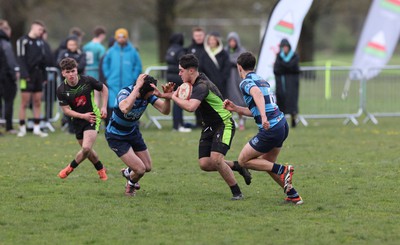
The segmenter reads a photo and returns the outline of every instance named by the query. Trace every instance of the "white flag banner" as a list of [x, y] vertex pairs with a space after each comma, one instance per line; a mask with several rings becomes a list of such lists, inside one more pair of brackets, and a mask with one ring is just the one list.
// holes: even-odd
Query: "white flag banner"
[[355, 80], [360, 80], [361, 78], [370, 79], [379, 74], [381, 68], [387, 64], [393, 53], [398, 41], [400, 33], [400, 0], [374, 0], [371, 6], [360, 37], [356, 50], [352, 66], [353, 69], [359, 69], [350, 73], [350, 79]]
[[283, 38], [286, 38], [290, 43], [292, 50], [296, 50], [297, 45], [300, 35], [304, 18], [308, 12], [313, 0], [279, 0], [273, 9], [267, 25], [261, 45], [260, 53], [258, 59], [256, 71], [258, 75], [259, 75], [268, 81], [273, 89], [275, 91], [275, 79], [273, 71], [273, 67], [279, 48], [280, 43]]

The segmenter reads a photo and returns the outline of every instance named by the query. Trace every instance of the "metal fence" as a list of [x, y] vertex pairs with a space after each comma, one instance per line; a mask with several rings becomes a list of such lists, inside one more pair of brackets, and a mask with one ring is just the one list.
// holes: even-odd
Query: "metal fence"
[[[45, 128], [52, 132], [56, 131], [55, 130], [51, 123], [57, 122], [60, 117], [60, 110], [59, 105], [55, 104], [57, 100], [56, 95], [56, 91], [57, 87], [60, 82], [60, 75], [59, 70], [55, 67], [46, 67], [47, 75], [47, 83], [43, 84], [42, 109], [40, 127]], [[33, 118], [27, 118], [27, 129], [33, 129]], [[3, 105], [1, 118], [0, 119], [0, 124], [5, 124], [4, 115], [4, 105]], [[14, 118], [12, 123], [18, 123], [20, 119]], [[14, 106], [14, 107], [14, 111], [20, 110]]]
[[[367, 71], [356, 70], [349, 67], [301, 67], [299, 99], [299, 107], [300, 113], [298, 117], [299, 122], [306, 126], [309, 124], [307, 120], [314, 119], [343, 119], [343, 124], [353, 123], [358, 126], [360, 118], [364, 116], [363, 122], [366, 123], [370, 121], [377, 125], [379, 117], [396, 117], [400, 116], [400, 66], [384, 66], [386, 67], [374, 68]], [[48, 83], [44, 85], [43, 102], [44, 100], [44, 113], [42, 118], [41, 127], [46, 127], [51, 131], [55, 131], [52, 123], [57, 121], [60, 117], [61, 113], [60, 107], [56, 104], [56, 89], [61, 80], [58, 68], [52, 67], [47, 68], [48, 78]], [[162, 129], [161, 120], [172, 120], [172, 116], [156, 115], [152, 115], [150, 110], [146, 110], [145, 116], [148, 120], [145, 125], [145, 129], [154, 124], [157, 128]], [[146, 74], [150, 74], [162, 83], [166, 83], [166, 66], [150, 66], [145, 71]], [[356, 74], [356, 77], [365, 77], [366, 73], [375, 73], [379, 71], [378, 75], [371, 79], [349, 80], [349, 73]], [[184, 121], [194, 121], [196, 117], [192, 116], [184, 116]], [[5, 122], [0, 118], [0, 124]], [[18, 123], [18, 118], [13, 120]]]
[[[400, 116], [400, 98], [398, 95], [400, 92], [400, 66], [387, 66], [366, 71], [359, 70], [344, 66], [336, 67], [327, 67], [301, 67], [299, 99], [299, 105], [300, 113], [298, 117], [299, 122], [306, 126], [309, 124], [307, 120], [314, 119], [343, 119], [343, 124], [353, 123], [358, 126], [360, 118], [364, 116], [364, 123], [370, 121], [377, 125], [378, 122], [377, 117], [391, 117]], [[145, 73], [150, 74], [160, 80], [165, 81], [167, 66], [152, 66], [146, 69]], [[171, 120], [171, 116], [154, 116], [146, 111], [146, 116], [150, 121], [144, 126], [148, 127], [153, 124], [161, 130], [160, 120]], [[372, 79], [350, 80], [349, 76], [350, 72], [358, 77], [365, 77], [365, 73], [374, 72], [379, 69], [381, 73]], [[194, 120], [194, 116], [188, 116], [184, 120]]]

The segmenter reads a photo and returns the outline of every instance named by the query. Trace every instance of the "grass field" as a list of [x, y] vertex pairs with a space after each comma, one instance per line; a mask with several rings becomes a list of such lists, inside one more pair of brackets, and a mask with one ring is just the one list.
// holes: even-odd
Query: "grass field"
[[[95, 147], [108, 170], [109, 180], [105, 182], [100, 181], [94, 169], [87, 160], [65, 180], [58, 179], [57, 173], [71, 161], [78, 148], [73, 136], [66, 134], [58, 129], [47, 138], [37, 138], [30, 134], [23, 138], [7, 135], [0, 138], [0, 191], [1, 195], [0, 218], [0, 244], [210, 244], [400, 244], [400, 213], [398, 209], [400, 161], [398, 140], [400, 135], [398, 118], [379, 119], [379, 125], [368, 124], [343, 126], [340, 120], [315, 120], [307, 127], [300, 126], [292, 130], [279, 159], [281, 163], [292, 163], [295, 167], [294, 184], [306, 203], [301, 206], [283, 204], [283, 192], [265, 173], [253, 172], [253, 183], [247, 187], [240, 176], [236, 175], [245, 197], [243, 201], [230, 201], [230, 191], [218, 174], [202, 172], [197, 165], [197, 146], [199, 131], [183, 134], [171, 132], [170, 122], [163, 122], [164, 128], [159, 130], [153, 126], [142, 131], [153, 159], [154, 169], [141, 180], [142, 188], [134, 198], [124, 197], [124, 180], [118, 172], [124, 166], [108, 147], [102, 131]], [[250, 119], [247, 130], [237, 132], [227, 159], [236, 159], [241, 148], [256, 131]]]

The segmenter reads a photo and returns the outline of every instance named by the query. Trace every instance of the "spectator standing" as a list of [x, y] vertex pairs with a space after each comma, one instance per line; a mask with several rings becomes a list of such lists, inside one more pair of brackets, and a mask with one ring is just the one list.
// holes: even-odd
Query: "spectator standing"
[[[70, 58], [74, 59], [77, 63], [78, 64], [77, 69], [78, 74], [81, 75], [85, 72], [84, 71], [86, 64], [86, 58], [85, 53], [81, 51], [78, 45], [78, 40], [76, 37], [72, 36], [68, 38], [67, 43], [67, 49], [63, 50], [60, 51], [59, 56], [57, 59], [57, 64], [58, 64], [65, 58]], [[71, 118], [64, 115], [63, 122], [68, 124], [68, 129], [69, 133], [73, 134], [74, 130], [73, 126], [71, 122]]]
[[[5, 90], [4, 89], [4, 85], [3, 85], [7, 75], [7, 69], [8, 67], [5, 53], [4, 52], [1, 48], [0, 50], [0, 98], [2, 98], [4, 94]], [[1, 106], [2, 106], [0, 102], [0, 113], [2, 113]], [[3, 135], [0, 131], [0, 136], [4, 136]]]
[[16, 81], [19, 80], [20, 73], [19, 72], [19, 66], [12, 47], [10, 40], [12, 30], [7, 21], [5, 20], [0, 20], [0, 49], [2, 49], [5, 55], [6, 60], [6, 64], [4, 64], [4, 67], [7, 71], [5, 76], [1, 81], [4, 91], [6, 91], [1, 97], [0, 101], [4, 103], [4, 118], [6, 122], [5, 126], [6, 132], [11, 134], [15, 134], [18, 132], [13, 128], [13, 124], [12, 122], [13, 118], [14, 106], [14, 100], [16, 96], [17, 92], [17, 86]]
[[78, 65], [77, 70], [78, 70], [78, 74], [82, 75], [84, 72], [86, 65], [86, 55], [79, 47], [79, 43], [77, 38], [75, 37], [69, 37], [67, 41], [67, 49], [61, 51], [57, 59], [57, 64], [59, 64], [63, 58], [72, 58], [76, 61]]
[[[230, 63], [230, 76], [226, 84], [226, 98], [232, 101], [237, 105], [244, 107], [246, 106], [239, 86], [241, 81], [237, 68], [236, 63], [238, 58], [240, 54], [246, 51], [241, 45], [240, 39], [239, 35], [235, 32], [230, 32], [227, 36], [227, 45], [224, 50], [227, 51], [229, 55]], [[239, 130], [245, 130], [245, 118], [242, 114], [238, 114], [239, 120]]]
[[[185, 50], [183, 46], [184, 42], [184, 35], [181, 33], [175, 33], [170, 36], [169, 43], [170, 45], [166, 53], [165, 59], [167, 64], [167, 81], [175, 83], [174, 91], [182, 84], [182, 80], [179, 75], [179, 58], [185, 54]], [[173, 130], [180, 132], [190, 132], [191, 130], [190, 128], [186, 128], [183, 119], [183, 110], [174, 102], [173, 109]]]
[[[46, 77], [46, 81], [47, 81], [44, 86], [44, 90], [45, 112], [45, 119], [48, 120], [52, 118], [53, 112], [53, 105], [56, 100], [56, 92], [57, 86], [56, 81], [57, 77], [55, 73], [53, 72], [47, 72]], [[46, 57], [45, 59], [46, 67], [55, 67], [55, 59], [52, 52], [51, 48], [48, 42], [47, 43], [48, 37], [48, 33], [46, 29], [44, 29], [41, 39], [43, 40]]]
[[102, 65], [102, 70], [109, 90], [108, 107], [108, 116], [106, 122], [107, 126], [112, 113], [112, 109], [116, 101], [117, 95], [121, 89], [130, 85], [135, 82], [142, 71], [142, 63], [138, 52], [128, 39], [129, 35], [127, 30], [123, 28], [120, 28], [115, 31], [115, 38], [116, 40], [112, 47], [106, 52]]
[[299, 58], [297, 54], [291, 49], [291, 45], [287, 39], [282, 39], [280, 46], [280, 51], [277, 55], [276, 60], [274, 64], [274, 72], [276, 84], [276, 93], [277, 103], [279, 107], [284, 114], [291, 114], [291, 126], [295, 128], [297, 119], [298, 109], [299, 87]]
[[76, 38], [78, 42], [78, 47], [81, 47], [81, 45], [83, 38], [85, 34], [79, 27], [73, 27], [71, 28], [70, 28], [68, 36], [63, 40], [60, 43], [58, 47], [55, 51], [54, 53], [54, 57], [56, 60], [57, 62], [57, 58], [59, 57], [61, 51], [67, 49], [67, 41], [72, 37]]
[[37, 20], [32, 23], [29, 33], [23, 36], [17, 40], [17, 55], [20, 68], [20, 78], [21, 101], [19, 115], [20, 132], [16, 136], [21, 137], [26, 136], [26, 110], [32, 97], [33, 105], [33, 111], [34, 121], [33, 134], [42, 137], [48, 137], [47, 133], [41, 131], [40, 126], [41, 103], [43, 84], [46, 80], [46, 52], [44, 43], [41, 38], [45, 27], [43, 22]]
[[[100, 60], [105, 54], [106, 50], [102, 43], [106, 37], [106, 31], [104, 27], [98, 26], [94, 28], [93, 33], [94, 36], [91, 41], [83, 46], [83, 50], [86, 54], [86, 61], [85, 74], [93, 77], [97, 80], [99, 80], [99, 70]], [[99, 107], [100, 99], [100, 93], [95, 90], [95, 102]]]
[[204, 47], [205, 53], [200, 57], [199, 62], [199, 71], [203, 72], [217, 87], [224, 97], [226, 97], [226, 85], [230, 75], [230, 69], [231, 67], [229, 58], [229, 54], [224, 50], [222, 41], [219, 33], [213, 32], [206, 36], [204, 43]]
[[[191, 45], [186, 48], [188, 54], [192, 54], [196, 56], [196, 58], [200, 60], [200, 57], [205, 53], [204, 48], [204, 41], [206, 34], [205, 30], [201, 27], [195, 27], [193, 28], [192, 29], [192, 41]], [[201, 113], [197, 110], [195, 111], [196, 121], [196, 127], [201, 128], [202, 126], [202, 122]]]

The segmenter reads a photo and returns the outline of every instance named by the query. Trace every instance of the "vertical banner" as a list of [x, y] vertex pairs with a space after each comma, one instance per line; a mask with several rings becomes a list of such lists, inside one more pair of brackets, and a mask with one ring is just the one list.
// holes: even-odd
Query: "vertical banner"
[[[386, 65], [393, 53], [398, 41], [400, 33], [400, 0], [373, 0], [358, 43], [352, 66], [353, 69], [358, 69], [362, 71], [363, 78], [368, 80], [379, 74], [380, 68]], [[362, 78], [359, 72], [354, 71], [350, 73], [350, 79], [355, 80], [359, 80]]]
[[275, 92], [275, 79], [273, 71], [273, 65], [275, 61], [277, 53], [279, 52], [279, 45], [282, 39], [285, 38], [291, 43], [292, 50], [296, 50], [302, 27], [303, 20], [312, 4], [312, 0], [280, 0], [276, 4], [271, 13], [262, 41], [256, 69], [257, 74], [258, 74], [269, 82]]

